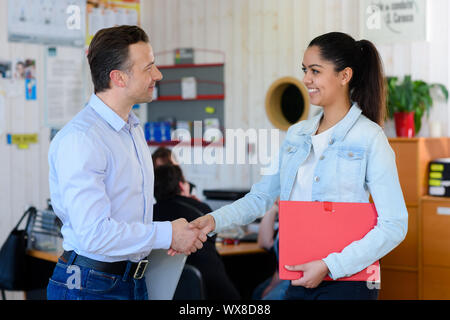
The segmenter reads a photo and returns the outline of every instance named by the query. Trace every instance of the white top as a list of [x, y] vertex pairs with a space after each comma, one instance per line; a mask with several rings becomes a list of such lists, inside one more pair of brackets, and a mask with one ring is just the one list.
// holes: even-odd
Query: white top
[[314, 176], [315, 168], [322, 155], [324, 151], [328, 146], [334, 127], [334, 126], [319, 134], [311, 136], [312, 142], [312, 148], [310, 153], [308, 157], [303, 164], [299, 167], [289, 200], [292, 201], [312, 201], [312, 187]]

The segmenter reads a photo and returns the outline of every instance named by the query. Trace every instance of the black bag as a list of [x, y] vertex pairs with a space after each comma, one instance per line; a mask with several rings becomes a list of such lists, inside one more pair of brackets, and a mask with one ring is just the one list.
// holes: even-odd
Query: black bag
[[[36, 214], [36, 208], [30, 207], [23, 215], [15, 227], [10, 234], [0, 250], [0, 289], [5, 290], [27, 290], [29, 285], [27, 278], [27, 259], [26, 254], [28, 237], [27, 234], [27, 229], [31, 216]], [[21, 223], [28, 215], [27, 226], [22, 230], [18, 229]]]

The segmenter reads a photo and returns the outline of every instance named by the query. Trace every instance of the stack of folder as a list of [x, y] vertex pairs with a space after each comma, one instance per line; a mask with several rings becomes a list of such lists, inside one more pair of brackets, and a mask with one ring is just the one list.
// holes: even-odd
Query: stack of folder
[[429, 195], [434, 196], [446, 197], [450, 197], [450, 157], [445, 159], [437, 159], [430, 162], [429, 167]]

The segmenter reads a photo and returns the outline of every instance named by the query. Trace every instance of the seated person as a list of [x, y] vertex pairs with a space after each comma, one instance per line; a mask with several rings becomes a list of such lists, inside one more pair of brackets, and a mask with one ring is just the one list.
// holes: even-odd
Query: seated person
[[[165, 147], [158, 147], [160, 148], [156, 149], [152, 155], [153, 166], [155, 169], [159, 166], [167, 164], [178, 165], [177, 159], [174, 155], [171, 150]], [[195, 195], [195, 184], [188, 182], [190, 187], [189, 192], [189, 197], [190, 197], [194, 199], [199, 200]]]
[[178, 163], [175, 157], [172, 153], [170, 149], [163, 147], [158, 147], [160, 148], [156, 149], [152, 155], [153, 164], [154, 168], [158, 168], [157, 167], [162, 165], [169, 164], [178, 165]]
[[[155, 181], [154, 194], [157, 202], [154, 206], [154, 221], [171, 221], [180, 218], [184, 218], [189, 222], [203, 215], [212, 211], [208, 205], [189, 197], [189, 184], [185, 180], [181, 170], [179, 166], [169, 164], [160, 166], [155, 169]], [[226, 300], [224, 299], [236, 300], [240, 299], [240, 294], [232, 283], [227, 274], [221, 257], [217, 251], [215, 245], [216, 236], [208, 238], [201, 249], [187, 257], [186, 263], [197, 267], [201, 273], [205, 284], [206, 298], [209, 300]]]
[[290, 280], [282, 280], [279, 278], [278, 267], [278, 233], [274, 227], [276, 217], [278, 213], [278, 199], [264, 216], [259, 226], [258, 239], [258, 245], [263, 248], [274, 253], [277, 263], [277, 268], [274, 273], [273, 276], [267, 279], [256, 288], [253, 293], [252, 299], [257, 300], [282, 300], [290, 283]]

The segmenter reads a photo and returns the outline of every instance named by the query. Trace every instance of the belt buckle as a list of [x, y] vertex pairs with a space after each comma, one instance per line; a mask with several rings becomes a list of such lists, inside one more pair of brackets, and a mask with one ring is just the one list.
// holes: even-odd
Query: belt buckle
[[138, 265], [135, 272], [133, 276], [133, 278], [139, 280], [143, 278], [144, 276], [144, 274], [148, 265], [148, 260], [146, 259], [139, 261]]

